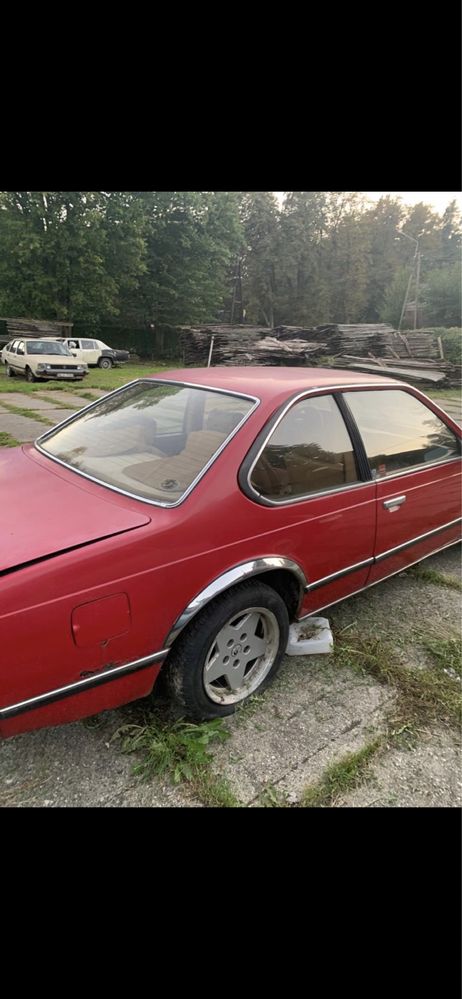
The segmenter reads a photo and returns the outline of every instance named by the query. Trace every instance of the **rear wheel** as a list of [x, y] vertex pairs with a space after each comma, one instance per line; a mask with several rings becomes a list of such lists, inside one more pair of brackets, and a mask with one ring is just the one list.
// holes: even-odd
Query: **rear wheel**
[[287, 645], [289, 629], [289, 618], [285, 602], [271, 587], [258, 581], [249, 581], [220, 596], [200, 612], [176, 642], [168, 658], [167, 679], [170, 693], [187, 716], [197, 720], [211, 719], [232, 714], [238, 705], [254, 694], [263, 690], [278, 671]]
[[108, 369], [112, 368], [113, 364], [113, 362], [111, 358], [107, 357], [101, 357], [98, 362], [98, 366], [103, 369]]
[[6, 365], [6, 377], [10, 377], [11, 378], [15, 376], [15, 373], [13, 369], [7, 364]]

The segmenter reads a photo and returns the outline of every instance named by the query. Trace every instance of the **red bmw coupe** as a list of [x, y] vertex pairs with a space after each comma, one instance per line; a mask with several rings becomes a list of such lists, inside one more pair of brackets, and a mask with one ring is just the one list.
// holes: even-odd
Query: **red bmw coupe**
[[0, 452], [0, 486], [2, 514], [0, 573], [0, 733], [5, 736], [73, 720], [149, 695], [161, 669], [184, 715], [198, 720], [227, 715], [273, 678], [285, 653], [289, 624], [377, 583], [460, 539], [460, 428], [418, 389], [386, 378], [324, 368], [227, 368], [182, 370], [139, 379], [99, 400], [27, 446]]

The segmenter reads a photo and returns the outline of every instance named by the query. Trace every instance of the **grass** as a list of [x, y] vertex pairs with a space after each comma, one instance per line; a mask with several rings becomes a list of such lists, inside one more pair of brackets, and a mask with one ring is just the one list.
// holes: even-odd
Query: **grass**
[[54, 422], [40, 413], [25, 407], [20, 407], [4, 401], [2, 399], [2, 406], [10, 412], [14, 414], [24, 416], [35, 421], [48, 425], [53, 426]]
[[70, 392], [81, 395], [89, 388], [97, 388], [109, 392], [137, 378], [172, 369], [180, 366], [178, 362], [161, 363], [157, 361], [142, 363], [129, 363], [106, 370], [97, 368], [91, 369], [81, 382], [68, 382], [64, 383], [56, 381], [28, 383], [24, 377], [7, 378], [2, 365], [0, 372], [0, 393], [17, 392], [25, 392], [30, 395], [36, 392]]
[[438, 389], [431, 388], [424, 393], [438, 403], [441, 400], [461, 401], [462, 396], [461, 394], [461, 390], [457, 388], [444, 388]]
[[430, 654], [433, 659], [435, 665], [444, 670], [462, 677], [462, 652], [460, 639], [436, 639], [422, 638], [421, 643]]
[[6, 432], [0, 431], [0, 447], [13, 447], [20, 446], [20, 442], [12, 436]]
[[175, 784], [187, 784], [204, 805], [216, 807], [239, 807], [239, 802], [231, 790], [225, 778], [216, 776], [211, 769], [212, 756], [208, 746], [213, 742], [220, 742], [229, 738], [229, 733], [223, 726], [221, 719], [199, 724], [194, 724], [179, 720], [173, 722], [154, 711], [140, 724], [128, 724], [120, 728], [113, 737], [122, 739], [122, 753], [139, 753], [139, 759], [134, 768], [134, 774], [147, 781], [155, 776], [167, 778]]
[[378, 737], [355, 752], [350, 753], [327, 767], [318, 783], [308, 786], [303, 793], [300, 803], [301, 807], [331, 807], [341, 795], [353, 789], [363, 782], [368, 767], [371, 761], [383, 744], [383, 737]]
[[[410, 732], [419, 726], [425, 726], [433, 722], [447, 722], [450, 726], [459, 727], [461, 722], [462, 700], [460, 684], [456, 678], [439, 669], [423, 668], [418, 670], [407, 666], [398, 661], [394, 650], [377, 639], [364, 638], [352, 646], [339, 642], [335, 654], [338, 666], [347, 666], [360, 673], [370, 675], [379, 683], [396, 688], [397, 700], [393, 712], [393, 716], [389, 718], [389, 736], [392, 738], [406, 730]], [[429, 639], [430, 645], [434, 641]], [[442, 639], [438, 644], [442, 646]]]
[[420, 565], [408, 569], [409, 575], [424, 582], [432, 583], [461, 591], [462, 589], [462, 582], [439, 571]]

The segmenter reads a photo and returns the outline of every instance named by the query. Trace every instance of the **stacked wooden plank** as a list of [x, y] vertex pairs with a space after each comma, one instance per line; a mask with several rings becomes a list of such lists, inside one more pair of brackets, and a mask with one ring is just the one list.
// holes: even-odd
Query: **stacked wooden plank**
[[16, 336], [37, 337], [51, 337], [68, 336], [72, 334], [73, 323], [17, 318], [0, 317], [0, 321], [6, 324], [8, 339], [12, 339]]
[[212, 336], [214, 337], [213, 352], [213, 365], [223, 364], [223, 349], [230, 350], [234, 345], [237, 349], [244, 344], [249, 348], [270, 331], [265, 327], [248, 327], [219, 325], [221, 326], [207, 326], [183, 327], [178, 327], [181, 332], [180, 341], [185, 365], [194, 365], [207, 366]]
[[237, 326], [206, 326], [198, 327], [182, 328], [181, 342], [185, 364], [207, 365], [213, 335], [212, 365], [301, 365], [305, 363], [308, 356], [325, 353], [325, 345], [319, 342], [311, 343], [297, 338], [291, 341], [281, 341], [275, 336], [276, 332], [265, 327]]

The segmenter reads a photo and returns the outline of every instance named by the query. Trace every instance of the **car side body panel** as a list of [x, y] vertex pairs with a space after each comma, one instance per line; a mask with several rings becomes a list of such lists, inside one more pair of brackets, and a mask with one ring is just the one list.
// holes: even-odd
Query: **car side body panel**
[[[8, 736], [34, 728], [70, 721], [148, 695], [165, 660], [175, 627], [200, 594], [217, 583], [238, 566], [272, 558], [294, 563], [307, 580], [298, 613], [300, 617], [340, 600], [374, 582], [378, 574], [389, 575], [402, 565], [401, 560], [373, 564], [378, 545], [393, 547], [415, 532], [416, 517], [421, 530], [439, 530], [443, 524], [460, 516], [460, 502], [457, 497], [458, 465], [453, 461], [391, 480], [364, 482], [290, 504], [264, 507], [238, 489], [238, 471], [254, 440], [284, 397], [276, 392], [274, 398], [265, 398], [179, 508], [161, 508], [117, 494], [53, 463], [33, 448], [25, 449], [34, 463], [50, 475], [50, 491], [57, 476], [76, 487], [87, 510], [91, 510], [93, 501], [105, 498], [118, 508], [121, 516], [145, 515], [138, 527], [40, 559], [3, 576], [0, 610], [0, 644], [3, 666], [0, 670], [0, 734]], [[2, 711], [11, 705], [95, 678], [101, 685], [76, 690], [75, 694], [2, 718]], [[376, 542], [376, 518], [382, 500], [403, 491], [403, 478], [411, 500], [401, 521], [384, 509], [380, 542]], [[456, 525], [416, 546], [408, 563], [457, 539], [461, 529]], [[144, 661], [136, 671], [121, 675], [110, 671]], [[56, 507], [53, 521], [59, 525], [60, 512]], [[66, 509], [61, 509], [62, 524], [66, 523]], [[101, 618], [92, 624], [92, 613]], [[88, 631], [79, 632], [75, 622]]]

